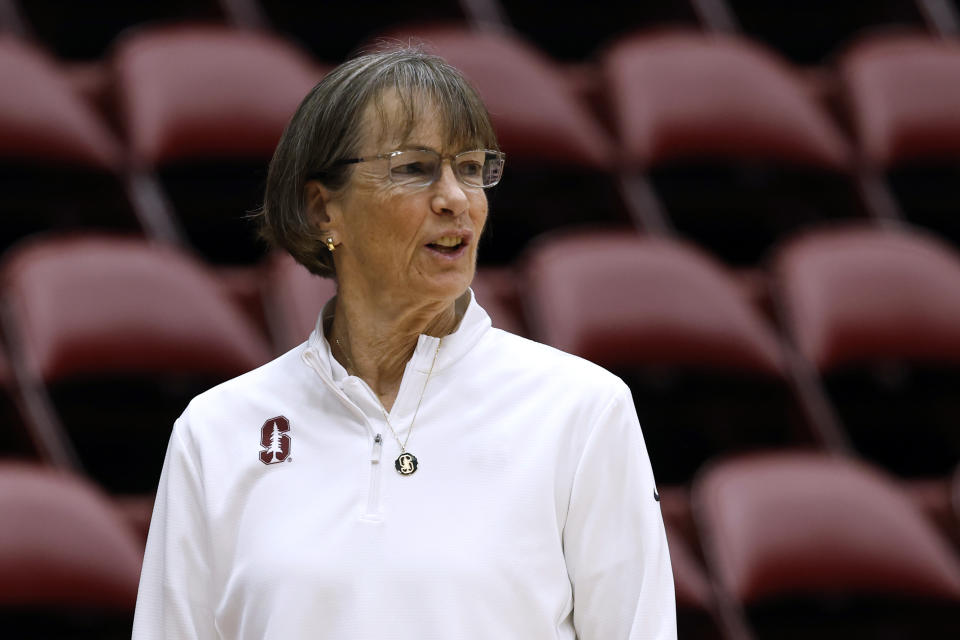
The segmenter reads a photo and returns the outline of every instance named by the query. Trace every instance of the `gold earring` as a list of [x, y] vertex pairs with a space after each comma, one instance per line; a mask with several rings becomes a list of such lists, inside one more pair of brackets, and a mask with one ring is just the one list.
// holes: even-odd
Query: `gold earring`
[[332, 237], [327, 237], [325, 242], [327, 248], [332, 254], [335, 250], [337, 246], [335, 245]]

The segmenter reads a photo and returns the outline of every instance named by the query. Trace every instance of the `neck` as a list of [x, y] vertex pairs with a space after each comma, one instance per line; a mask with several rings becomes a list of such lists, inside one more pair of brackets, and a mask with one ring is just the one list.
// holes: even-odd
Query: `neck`
[[362, 378], [376, 394], [387, 411], [392, 408], [407, 363], [413, 354], [421, 334], [442, 337], [452, 332], [457, 326], [458, 318], [455, 301], [434, 302], [413, 307], [408, 305], [392, 304], [390, 300], [374, 300], [361, 296], [351, 296], [349, 291], [341, 290], [338, 294], [329, 340], [334, 355], [350, 374]]

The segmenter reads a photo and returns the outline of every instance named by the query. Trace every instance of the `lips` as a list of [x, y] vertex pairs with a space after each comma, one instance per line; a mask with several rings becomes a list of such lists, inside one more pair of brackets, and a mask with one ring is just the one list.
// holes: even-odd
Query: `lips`
[[463, 239], [455, 236], [444, 236], [434, 242], [427, 245], [430, 248], [442, 252], [451, 253], [457, 250], [463, 243]]
[[454, 232], [447, 232], [434, 238], [431, 242], [427, 243], [425, 247], [443, 254], [451, 255], [456, 254], [469, 244], [472, 234], [467, 231], [456, 231]]

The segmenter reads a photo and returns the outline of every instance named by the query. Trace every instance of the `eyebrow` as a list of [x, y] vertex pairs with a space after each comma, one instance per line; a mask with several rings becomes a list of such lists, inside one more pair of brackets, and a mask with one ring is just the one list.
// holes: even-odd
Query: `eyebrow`
[[427, 145], [415, 143], [411, 143], [407, 142], [393, 150], [416, 150], [437, 151], [431, 147]]
[[[393, 151], [404, 151], [411, 150], [430, 151], [443, 156], [443, 153], [428, 145], [408, 142], [384, 152], [382, 153], [389, 153]], [[454, 155], [468, 151], [476, 150], [483, 147], [476, 146], [478, 147], [467, 146], [451, 152], [450, 155]]]

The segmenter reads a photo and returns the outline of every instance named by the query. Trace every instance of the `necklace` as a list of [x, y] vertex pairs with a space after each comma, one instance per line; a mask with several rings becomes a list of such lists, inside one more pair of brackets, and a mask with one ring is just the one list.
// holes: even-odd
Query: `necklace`
[[[402, 442], [391, 424], [387, 413], [382, 404], [378, 400], [378, 405], [383, 415], [385, 421], [400, 448], [400, 453], [395, 460], [395, 468], [399, 474], [406, 476], [411, 475], [418, 469], [418, 461], [416, 456], [406, 450], [406, 446], [409, 440], [424, 397], [426, 388], [436, 363], [442, 341], [440, 337], [437, 344], [432, 362], [422, 389], [419, 400], [405, 438]], [[335, 337], [335, 342], [355, 372], [359, 372], [351, 357], [346, 351], [337, 337]]]

